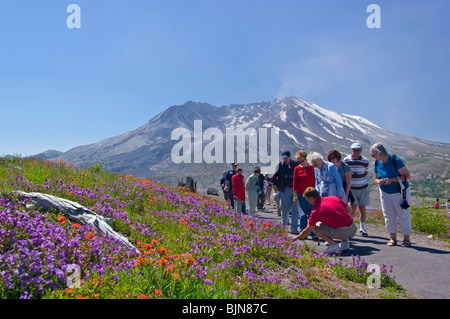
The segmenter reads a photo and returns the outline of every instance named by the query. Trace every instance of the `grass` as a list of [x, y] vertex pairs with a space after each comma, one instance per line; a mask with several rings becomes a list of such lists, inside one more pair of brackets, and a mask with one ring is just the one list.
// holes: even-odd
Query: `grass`
[[411, 205], [411, 220], [413, 229], [420, 231], [425, 233], [434, 235], [443, 239], [448, 239], [450, 227], [449, 218], [448, 214], [445, 209], [436, 209], [432, 208], [431, 202], [424, 201], [419, 205]]
[[[367, 278], [371, 275], [364, 260], [356, 256], [350, 264], [344, 264], [339, 257], [317, 253], [304, 242], [291, 242], [282, 226], [267, 220], [240, 215], [227, 209], [220, 203], [190, 192], [183, 188], [171, 188], [149, 179], [136, 178], [130, 175], [110, 173], [102, 168], [101, 163], [87, 169], [75, 168], [61, 160], [56, 163], [39, 160], [15, 158], [0, 160], [0, 298], [66, 299], [71, 298], [110, 299], [277, 299], [304, 298], [308, 299], [357, 298], [359, 291], [367, 293]], [[28, 200], [20, 201], [10, 194], [15, 190], [46, 193], [77, 202], [103, 216], [113, 219], [112, 228], [126, 236], [140, 252], [124, 247], [121, 243], [98, 232], [86, 225], [75, 224], [56, 211], [44, 213], [31, 206]], [[375, 298], [398, 296], [402, 294], [402, 289], [391, 276], [392, 268], [383, 265], [381, 272], [382, 293], [375, 294]], [[71, 264], [80, 268], [80, 286], [72, 287], [73, 274], [67, 270]]]

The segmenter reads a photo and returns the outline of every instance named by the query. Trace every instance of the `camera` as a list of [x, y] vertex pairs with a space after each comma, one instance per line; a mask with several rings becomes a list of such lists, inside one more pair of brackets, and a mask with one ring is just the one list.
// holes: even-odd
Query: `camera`
[[402, 209], [408, 209], [410, 206], [406, 200], [403, 200], [402, 204], [400, 205]]

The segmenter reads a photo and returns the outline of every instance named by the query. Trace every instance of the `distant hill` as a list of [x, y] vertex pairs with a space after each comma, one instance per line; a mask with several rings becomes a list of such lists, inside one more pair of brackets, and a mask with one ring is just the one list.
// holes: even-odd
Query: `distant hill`
[[[25, 158], [35, 158], [46, 159], [50, 159], [50, 160], [58, 158], [63, 152], [55, 150], [49, 150], [33, 155], [29, 156], [25, 156]], [[10, 154], [6, 155], [5, 154], [4, 158], [13, 159], [11, 158], [18, 157], [23, 157], [20, 155], [8, 155]]]
[[[191, 176], [197, 181], [199, 189], [217, 187], [223, 171], [229, 169], [231, 161], [225, 160], [226, 142], [222, 142], [224, 154], [222, 163], [206, 163], [203, 159], [202, 163], [174, 163], [171, 156], [172, 149], [180, 142], [181, 138], [170, 139], [173, 130], [182, 128], [190, 132], [191, 151], [194, 155], [196, 147], [205, 148], [211, 141], [205, 140], [199, 144], [199, 140], [195, 141], [194, 120], [202, 120], [202, 134], [209, 128], [215, 128], [225, 135], [227, 128], [239, 129], [259, 128], [274, 129], [279, 135], [279, 152], [275, 158], [279, 158], [282, 150], [289, 149], [293, 155], [299, 149], [320, 152], [326, 159], [326, 153], [332, 149], [338, 149], [344, 156], [351, 152], [350, 145], [357, 140], [363, 144], [363, 153], [371, 162], [371, 172], [374, 161], [369, 152], [370, 145], [379, 141], [385, 145], [389, 152], [399, 155], [406, 163], [412, 175], [412, 192], [421, 196], [432, 197], [450, 198], [450, 144], [429, 141], [388, 131], [361, 116], [337, 113], [296, 97], [289, 97], [267, 102], [256, 102], [251, 104], [223, 106], [219, 107], [204, 103], [188, 101], [184, 104], [170, 107], [156, 116], [144, 125], [132, 131], [88, 145], [76, 147], [56, 156], [76, 165], [92, 165], [102, 160], [106, 169], [144, 177], [152, 178], [175, 186], [182, 177]], [[248, 142], [245, 151], [245, 160], [238, 164], [244, 168], [244, 175], [248, 176], [256, 164], [249, 163]], [[265, 168], [263, 172], [272, 174], [276, 163], [272, 163], [271, 168]], [[378, 191], [372, 193], [375, 201], [378, 201]], [[231, 150], [238, 152], [235, 145]], [[190, 159], [195, 159], [193, 154]]]
[[59, 156], [64, 153], [56, 150], [48, 150], [31, 156], [27, 156], [30, 158], [50, 159], [53, 159], [59, 157]]

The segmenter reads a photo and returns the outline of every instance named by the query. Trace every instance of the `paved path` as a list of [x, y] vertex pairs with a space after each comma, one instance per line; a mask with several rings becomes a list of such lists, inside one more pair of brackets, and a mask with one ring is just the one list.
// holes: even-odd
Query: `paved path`
[[[434, 248], [424, 242], [420, 243], [415, 241], [414, 234], [411, 235], [412, 248], [400, 247], [401, 241], [399, 239], [399, 246], [391, 247], [386, 245], [389, 239], [388, 233], [384, 232], [384, 227], [378, 225], [366, 224], [366, 229], [369, 235], [368, 237], [363, 237], [359, 235], [359, 231], [351, 240], [351, 250], [343, 253], [341, 255], [345, 262], [351, 262], [351, 255], [358, 255], [364, 258], [367, 263], [372, 264], [394, 266], [393, 274], [397, 283], [398, 283], [407, 291], [420, 298], [431, 299], [450, 299], [450, 278], [449, 274], [450, 268], [450, 249], [443, 247]], [[275, 207], [266, 205], [265, 211], [257, 212], [257, 217], [269, 219], [281, 223], [281, 217], [277, 215]], [[315, 247], [317, 252], [322, 252], [327, 248], [322, 240], [320, 245], [310, 240], [306, 240], [309, 245]], [[399, 233], [398, 239], [404, 238]], [[291, 238], [294, 235], [288, 234]]]

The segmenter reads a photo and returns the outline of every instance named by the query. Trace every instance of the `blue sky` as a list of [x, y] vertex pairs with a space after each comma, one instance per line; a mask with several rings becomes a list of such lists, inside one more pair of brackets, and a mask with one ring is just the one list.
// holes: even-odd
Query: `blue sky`
[[[450, 143], [449, 123], [450, 43], [450, 2], [431, 0], [369, 0], [304, 0], [144, 0], [117, 1], [113, 0], [2, 0], [0, 4], [0, 154], [30, 155], [49, 149], [64, 151], [121, 134], [139, 127], [170, 106], [182, 104], [190, 100], [210, 103], [216, 106], [268, 101], [287, 96], [296, 96], [338, 112], [362, 116], [383, 127], [392, 131], [425, 139]], [[81, 7], [81, 29], [67, 28], [67, 7], [73, 2]], [[366, 22], [370, 14], [365, 9], [373, 2], [381, 7], [381, 29], [368, 29]]]

